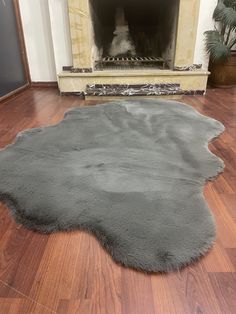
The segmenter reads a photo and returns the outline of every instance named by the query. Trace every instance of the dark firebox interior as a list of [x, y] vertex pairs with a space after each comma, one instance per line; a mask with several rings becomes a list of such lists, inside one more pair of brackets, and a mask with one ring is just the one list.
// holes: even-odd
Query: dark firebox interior
[[161, 57], [168, 48], [175, 43], [175, 39], [173, 42], [173, 33], [176, 29], [179, 0], [90, 0], [91, 10], [93, 21], [95, 39], [95, 43], [99, 50], [102, 49], [102, 57], [109, 56], [109, 50], [113, 37], [113, 33], [115, 29], [115, 15], [117, 7], [124, 7], [125, 18], [129, 26], [130, 35], [134, 43], [137, 56], [142, 57], [148, 56]]

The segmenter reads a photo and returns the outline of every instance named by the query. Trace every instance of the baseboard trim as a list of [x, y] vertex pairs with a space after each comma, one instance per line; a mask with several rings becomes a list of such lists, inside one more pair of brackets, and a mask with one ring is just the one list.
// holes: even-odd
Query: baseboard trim
[[37, 87], [39, 88], [44, 87], [48, 87], [52, 88], [50, 87], [58, 88], [58, 83], [55, 81], [44, 82], [38, 81], [40, 82], [31, 82], [31, 87]]
[[58, 83], [55, 81], [49, 82], [34, 82], [28, 83], [21, 87], [1, 97], [0, 98], [0, 102], [2, 102], [6, 100], [7, 99], [11, 98], [15, 96], [26, 89], [31, 87], [36, 88], [58, 88]]
[[30, 83], [28, 83], [23, 86], [1, 97], [0, 98], [0, 102], [2, 102], [9, 99], [9, 98], [13, 98], [14, 97], [18, 94], [24, 90], [29, 88], [30, 87]]

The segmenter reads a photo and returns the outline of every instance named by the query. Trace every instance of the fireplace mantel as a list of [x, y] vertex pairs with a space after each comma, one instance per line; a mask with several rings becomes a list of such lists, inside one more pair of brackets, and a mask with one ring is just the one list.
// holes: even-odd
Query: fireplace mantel
[[[94, 55], [96, 52], [94, 48], [93, 31], [89, 0], [68, 0], [68, 4], [70, 24], [70, 30], [72, 46], [73, 66], [77, 73], [71, 73], [74, 71], [64, 71], [58, 75], [59, 86], [61, 92], [85, 92], [87, 84], [146, 84], [171, 83], [179, 83], [184, 90], [206, 90], [207, 78], [210, 72], [199, 69], [197, 70], [182, 71], [164, 70], [138, 70], [94, 71]], [[174, 67], [182, 67], [191, 66], [194, 61], [194, 56], [199, 12], [200, 0], [180, 0], [179, 9], [177, 32], [174, 63]]]

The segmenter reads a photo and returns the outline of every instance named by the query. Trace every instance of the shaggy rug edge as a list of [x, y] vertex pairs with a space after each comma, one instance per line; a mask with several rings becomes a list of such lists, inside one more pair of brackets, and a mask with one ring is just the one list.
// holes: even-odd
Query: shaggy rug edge
[[[213, 246], [215, 242], [215, 234], [212, 238], [201, 250], [186, 263], [177, 263], [173, 268], [173, 265], [166, 265], [161, 269], [155, 269], [155, 266], [149, 270], [141, 265], [132, 265], [128, 262], [124, 262], [116, 253], [112, 246], [109, 245], [108, 236], [93, 228], [90, 226], [77, 225], [76, 227], [66, 227], [62, 225], [53, 226], [47, 225], [45, 226], [39, 225], [24, 215], [24, 211], [19, 206], [16, 200], [10, 194], [4, 194], [0, 192], [0, 201], [10, 209], [11, 214], [17, 223], [30, 230], [45, 234], [49, 234], [57, 232], [66, 232], [79, 230], [84, 231], [96, 237], [98, 241], [102, 246], [111, 256], [115, 262], [123, 266], [147, 273], [165, 273], [173, 271], [177, 271], [191, 264], [191, 265], [199, 261], [202, 257], [206, 255]], [[173, 101], [176, 103], [189, 107], [199, 115], [207, 119], [215, 121], [219, 126], [217, 130], [212, 135], [210, 138], [206, 139], [205, 145], [210, 155], [215, 157], [215, 162], [217, 167], [215, 174], [205, 179], [205, 181], [202, 185], [202, 196], [204, 199], [203, 190], [207, 182], [215, 180], [219, 174], [223, 172], [225, 167], [224, 162], [221, 158], [210, 151], [209, 144], [219, 137], [225, 130], [224, 126], [220, 121], [202, 114], [190, 105], [181, 102]], [[27, 129], [18, 133], [14, 141], [3, 148], [0, 152], [15, 144], [24, 137], [43, 130], [46, 129], [55, 127], [68, 117], [70, 113], [76, 112], [84, 109], [85, 108], [92, 108], [100, 106], [110, 106], [112, 103], [117, 105], [122, 104], [122, 101], [99, 104], [94, 106], [78, 107], [67, 110], [64, 115], [61, 121], [53, 125], [47, 125], [37, 128]], [[213, 213], [207, 205], [209, 211], [214, 222], [215, 221]], [[169, 102], [174, 102], [170, 100]]]

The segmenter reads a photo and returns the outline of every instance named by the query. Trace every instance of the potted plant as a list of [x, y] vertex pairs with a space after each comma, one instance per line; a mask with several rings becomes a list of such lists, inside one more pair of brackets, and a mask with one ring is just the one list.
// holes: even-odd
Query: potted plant
[[215, 22], [215, 30], [210, 30], [205, 32], [206, 43], [206, 47], [207, 51], [210, 55], [209, 69], [211, 73], [210, 78], [210, 83], [215, 86], [220, 87], [226, 87], [231, 86], [236, 84], [236, 51], [232, 50], [236, 42], [236, 0], [219, 0], [213, 14], [213, 18]]

